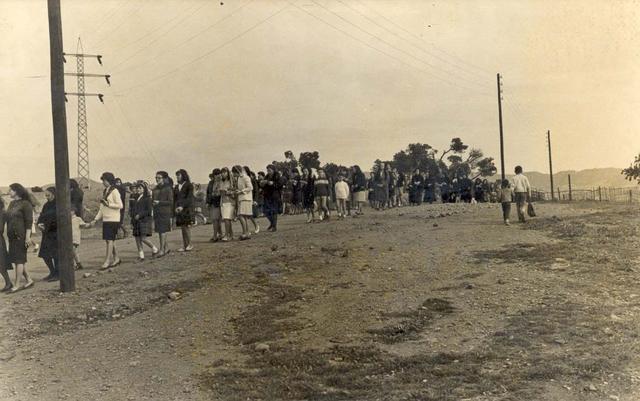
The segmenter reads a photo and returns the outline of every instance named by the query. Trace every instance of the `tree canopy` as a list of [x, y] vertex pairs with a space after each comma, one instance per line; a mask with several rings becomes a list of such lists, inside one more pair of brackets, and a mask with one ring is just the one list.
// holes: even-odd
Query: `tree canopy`
[[627, 180], [632, 181], [637, 180], [635, 181], [640, 181], [640, 155], [637, 155], [634, 161], [629, 167], [622, 170], [621, 174], [623, 174]]

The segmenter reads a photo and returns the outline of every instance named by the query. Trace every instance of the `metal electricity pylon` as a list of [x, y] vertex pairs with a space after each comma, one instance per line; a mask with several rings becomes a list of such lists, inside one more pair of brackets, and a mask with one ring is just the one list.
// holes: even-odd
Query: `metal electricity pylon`
[[104, 77], [110, 86], [110, 75], [96, 74], [84, 74], [84, 57], [96, 58], [100, 65], [102, 65], [102, 55], [96, 55], [84, 54], [81, 39], [78, 37], [77, 53], [73, 54], [63, 54], [66, 56], [76, 57], [77, 73], [65, 73], [65, 75], [73, 76], [77, 76], [77, 92], [73, 93], [65, 93], [65, 95], [74, 95], [78, 97], [77, 136], [77, 172], [80, 186], [87, 188], [90, 186], [90, 174], [89, 151], [86, 106], [86, 96], [97, 96], [102, 103], [103, 99], [103, 94], [89, 94], [85, 93], [85, 77]]

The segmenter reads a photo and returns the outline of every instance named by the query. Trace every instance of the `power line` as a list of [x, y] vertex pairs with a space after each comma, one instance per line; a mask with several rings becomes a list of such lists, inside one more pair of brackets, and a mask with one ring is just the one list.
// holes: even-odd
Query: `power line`
[[[469, 73], [466, 70], [453, 63], [426, 50], [421, 47], [414, 44], [404, 38], [400, 35], [379, 23], [374, 20], [354, 7], [348, 4], [341, 0], [337, 0], [337, 1], [358, 14], [375, 25], [390, 33], [399, 39], [405, 42], [428, 56], [433, 57], [458, 69], [463, 72]], [[467, 82], [481, 86], [486, 89], [493, 87], [486, 82], [481, 82], [468, 79], [464, 78], [460, 78]], [[447, 71], [440, 68], [439, 69], [445, 73], [449, 73], [453, 75], [453, 73]], [[482, 78], [487, 78], [486, 76], [482, 76]], [[481, 77], [478, 74], [477, 77]], [[433, 68], [436, 68], [434, 65]]]
[[[121, 8], [127, 1], [128, 0], [123, 0], [113, 8], [101, 21], [98, 25], [98, 26], [91, 30], [94, 32], [99, 32], [100, 30], [105, 24], [109, 19], [113, 17], [119, 8]], [[98, 11], [98, 13], [96, 15], [100, 13]]]
[[288, 4], [258, 22], [247, 29], [236, 35], [229, 40], [209, 51], [161, 75], [155, 77], [143, 82], [124, 89], [124, 90], [115, 94], [117, 95], [125, 93], [164, 78], [178, 71], [207, 57], [230, 44], [236, 40], [247, 34], [255, 29], [259, 26], [276, 16], [286, 9], [290, 5]]
[[114, 33], [119, 29], [131, 18], [138, 13], [143, 4], [142, 0], [137, 2], [137, 7], [132, 8], [130, 12], [128, 12], [124, 19], [111, 30], [107, 34], [103, 34], [100, 40], [96, 42], [95, 47], [98, 47]]
[[[184, 18], [185, 15], [190, 12], [189, 16], [190, 16], [202, 9], [207, 3], [203, 3], [198, 7], [197, 2], [196, 5], [186, 10], [184, 15], [178, 14], [177, 14], [172, 18], [153, 29], [149, 31], [145, 34], [137, 39], [127, 44], [120, 47], [119, 50], [123, 50], [135, 44], [136, 44], [150, 36], [156, 32], [168, 26], [173, 22], [179, 18]], [[182, 19], [175, 24], [177, 25], [185, 19]], [[175, 26], [174, 24], [170, 26]], [[113, 67], [117, 67], [117, 65]]]
[[[315, 4], [336, 16], [350, 25], [354, 27], [360, 31], [374, 38], [380, 42], [395, 50], [404, 54], [431, 68], [436, 69], [433, 65], [423, 59], [419, 58], [408, 52], [398, 48], [391, 43], [381, 38], [376, 35], [369, 32], [363, 28], [345, 18], [336, 12], [330, 9], [314, 0], [310, 0]], [[446, 78], [441, 77], [433, 73], [431, 73], [432, 76], [443, 81], [462, 88], [468, 90], [474, 91], [478, 89], [469, 88], [450, 81]], [[488, 96], [492, 96], [487, 93], [479, 92], [478, 92]]]
[[[346, 31], [312, 13], [300, 7], [293, 2], [288, 3], [305, 13], [346, 36], [377, 52], [378, 52], [402, 64], [426, 74], [439, 79], [453, 86], [467, 90], [473, 90], [457, 84], [448, 80], [440, 78], [431, 72], [409, 63], [387, 52], [376, 47], [357, 37], [352, 35]], [[481, 93], [485, 96], [494, 97], [486, 93]]]
[[[180, 47], [194, 39], [198, 36], [209, 30], [224, 21], [231, 17], [246, 6], [254, 0], [249, 0], [240, 6], [235, 9], [230, 13], [201, 30], [197, 33], [191, 36], [185, 40], [174, 46], [166, 50], [162, 53], [158, 54], [147, 60], [147, 63], [157, 59], [159, 55], [167, 53], [174, 48]], [[139, 53], [147, 48], [152, 44], [156, 42], [161, 37], [165, 35], [163, 34], [155, 40], [150, 43], [144, 48], [140, 50], [118, 64], [116, 67], [124, 63], [132, 58]], [[144, 64], [141, 64], [118, 71], [120, 73], [128, 71], [144, 66]], [[168, 30], [165, 34], [172, 30]]]
[[[97, 28], [92, 30], [93, 34], [98, 34], [101, 30], [102, 28], [106, 26], [106, 22], [114, 17], [120, 9], [124, 8], [123, 7], [127, 2], [127, 0], [124, 0], [121, 2], [115, 7], [112, 10], [102, 21]], [[98, 37], [102, 37], [103, 33], [102, 33], [98, 35]]]
[[[383, 19], [402, 31], [416, 39], [427, 44], [430, 44], [434, 49], [439, 51], [444, 54], [449, 56], [449, 57], [457, 59], [462, 63], [483, 72], [487, 74], [492, 74], [494, 73], [474, 64], [469, 63], [462, 59], [457, 56], [447, 52], [430, 43], [427, 42], [421, 37], [408, 30], [385, 16], [381, 14], [372, 8], [367, 8], [381, 18]], [[364, 5], [361, 1], [360, 3]]]
[[[146, 138], [142, 135], [142, 131], [136, 131], [131, 124], [119, 101], [114, 98], [115, 103], [123, 117], [126, 124], [131, 131], [132, 135], [138, 142], [144, 150], [151, 158], [155, 163], [157, 168], [162, 166], [151, 150], [147, 147], [146, 142]], [[137, 136], [134, 132], [138, 132]]]

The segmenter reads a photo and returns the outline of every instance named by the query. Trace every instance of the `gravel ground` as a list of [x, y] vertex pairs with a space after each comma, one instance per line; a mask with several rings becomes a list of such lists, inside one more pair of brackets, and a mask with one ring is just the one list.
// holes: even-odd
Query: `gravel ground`
[[[628, 205], [576, 204], [538, 204], [539, 217], [524, 225], [503, 226], [498, 205], [428, 205], [367, 213], [361, 217], [306, 225], [302, 216], [284, 217], [277, 233], [259, 233], [251, 241], [222, 244], [208, 244], [210, 226], [195, 228], [196, 251], [138, 263], [126, 263], [106, 273], [89, 268], [78, 274], [76, 293], [59, 294], [57, 284], [39, 282], [34, 289], [1, 297], [0, 400], [550, 400], [639, 400], [640, 366], [637, 314], [640, 310], [638, 212]], [[102, 242], [90, 238], [82, 247], [86, 267], [101, 265]], [[132, 240], [119, 241], [124, 260], [136, 259]], [[45, 276], [45, 269], [35, 258], [30, 265], [35, 277]], [[177, 232], [171, 235], [177, 248]]]

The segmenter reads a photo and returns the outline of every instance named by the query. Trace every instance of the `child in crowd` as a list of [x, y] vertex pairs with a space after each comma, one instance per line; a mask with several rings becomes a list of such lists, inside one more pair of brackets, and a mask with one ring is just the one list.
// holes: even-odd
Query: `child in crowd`
[[328, 200], [330, 196], [330, 189], [329, 182], [325, 173], [323, 169], [318, 169], [318, 178], [314, 181], [315, 189], [315, 197], [317, 201], [320, 215], [321, 221], [328, 221], [330, 218], [330, 212], [328, 206]]
[[144, 245], [148, 246], [152, 251], [152, 256], [155, 257], [159, 252], [158, 248], [148, 239], [152, 234], [152, 200], [145, 182], [138, 182], [131, 187], [132, 194], [130, 212], [133, 235], [134, 236], [138, 252], [138, 261], [141, 262], [145, 260]]
[[511, 204], [513, 201], [513, 191], [508, 180], [504, 179], [506, 180], [502, 180], [500, 194], [499, 198], [502, 205], [503, 217], [505, 225], [510, 225], [509, 219], [510, 219]]
[[337, 177], [337, 181], [335, 185], [335, 192], [338, 212], [338, 216], [341, 220], [345, 217], [346, 211], [346, 203], [349, 196], [349, 185], [345, 182], [343, 174]]
[[77, 210], [74, 208], [72, 208], [70, 213], [71, 213], [72, 236], [73, 250], [73, 254], [75, 265], [76, 270], [84, 269], [79, 259], [78, 253], [78, 249], [81, 243], [81, 228], [88, 228], [89, 224], [85, 223], [83, 219], [77, 215]]

